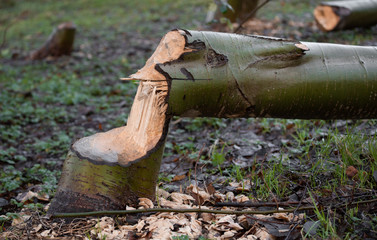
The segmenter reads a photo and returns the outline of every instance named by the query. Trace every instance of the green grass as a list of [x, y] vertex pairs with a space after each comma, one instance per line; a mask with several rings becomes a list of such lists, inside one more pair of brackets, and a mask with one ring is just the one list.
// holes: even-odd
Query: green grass
[[[118, 0], [114, 0], [110, 2], [98, 0], [81, 0], [72, 2], [68, 1], [57, 1], [53, 3], [47, 0], [39, 0], [37, 1], [17, 1], [15, 5], [11, 7], [0, 9], [0, 22], [3, 27], [12, 24], [8, 31], [8, 43], [13, 47], [24, 49], [28, 49], [40, 45], [40, 41], [45, 39], [50, 33], [55, 26], [63, 22], [70, 21], [74, 22], [77, 26], [79, 35], [78, 42], [80, 44], [84, 43], [88, 40], [80, 38], [80, 36], [95, 35], [103, 39], [116, 39], [118, 34], [126, 32], [137, 32], [143, 34], [151, 34], [159, 36], [170, 28], [174, 27], [192, 27], [199, 23], [193, 22], [191, 17], [196, 18], [203, 15], [197, 10], [203, 2], [205, 6], [209, 1], [201, 0], [195, 0], [188, 3], [180, 1], [161, 0], [157, 1], [151, 1], [146, 4], [143, 2], [135, 0], [126, 1]], [[155, 24], [147, 24], [151, 22]]]
[[[56, 189], [63, 161], [71, 144], [75, 139], [101, 131], [125, 125], [137, 85], [130, 82], [121, 82], [119, 78], [129, 75], [142, 66], [161, 36], [172, 28], [194, 28], [198, 26], [200, 17], [205, 17], [200, 9], [205, 9], [207, 2], [198, 0], [187, 2], [166, 0], [152, 1], [148, 4], [142, 1], [125, 1], [117, 0], [109, 2], [97, 0], [93, 1], [81, 0], [73, 2], [41, 0], [37, 1], [14, 1], [15, 4], [0, 9], [0, 45], [6, 30], [6, 43], [0, 51], [0, 167], [0, 193], [7, 198], [15, 192], [24, 192], [28, 187], [38, 184], [52, 197]], [[64, 57], [58, 60], [29, 62], [21, 60], [21, 56], [26, 56], [29, 52], [41, 46], [55, 27], [64, 21], [73, 21], [77, 28], [73, 57]], [[135, 50], [137, 55], [127, 54], [127, 52], [143, 44], [144, 39], [148, 40], [146, 50]], [[186, 145], [175, 149], [181, 153], [193, 150], [193, 146]], [[22, 205], [12, 200], [11, 209], [19, 209]], [[20, 57], [15, 61], [10, 61], [13, 53], [18, 53]], [[39, 204], [28, 207], [39, 207]]]

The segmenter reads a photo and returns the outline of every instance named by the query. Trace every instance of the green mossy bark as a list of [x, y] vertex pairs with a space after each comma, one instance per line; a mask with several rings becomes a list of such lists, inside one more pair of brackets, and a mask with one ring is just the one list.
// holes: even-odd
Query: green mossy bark
[[143, 197], [151, 199], [155, 199], [155, 189], [158, 177], [164, 146], [162, 143], [154, 152], [128, 167], [119, 166], [118, 164], [111, 165], [101, 164], [96, 164], [87, 159], [79, 158], [76, 153], [69, 151], [63, 167], [62, 175], [59, 183], [58, 190], [54, 198], [48, 211], [49, 214], [68, 212], [83, 212], [103, 210], [114, 210], [125, 209], [126, 206], [133, 206], [138, 202], [138, 198]]
[[298, 42], [272, 38], [221, 33], [189, 31], [186, 35], [188, 48], [195, 43], [196, 48], [195, 52], [185, 54], [177, 61], [159, 65], [162, 71], [172, 80], [169, 98], [169, 110], [172, 115], [195, 117], [268, 117], [310, 119], [314, 118], [323, 119], [350, 119], [377, 118], [377, 47], [366, 47], [319, 43]]

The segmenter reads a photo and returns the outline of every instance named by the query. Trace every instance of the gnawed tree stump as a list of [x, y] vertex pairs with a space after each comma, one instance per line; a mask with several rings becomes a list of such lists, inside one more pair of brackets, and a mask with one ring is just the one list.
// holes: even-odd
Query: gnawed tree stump
[[347, 1], [340, 1], [324, 2], [315, 8], [314, 13], [315, 19], [319, 28], [323, 31], [330, 31], [346, 29], [357, 27], [366, 27], [371, 26], [377, 24], [377, 0], [349, 0]]
[[143, 68], [124, 80], [139, 80], [140, 82], [128, 121], [126, 126], [80, 139], [72, 145], [71, 152], [67, 157], [57, 193], [49, 209], [49, 213], [79, 211], [124, 209], [126, 205], [137, 204], [137, 197], [153, 198], [169, 121], [172, 115], [187, 117], [264, 117], [340, 119], [377, 118], [377, 48], [331, 44], [291, 41], [277, 38], [209, 32], [174, 30], [164, 36], [154, 53]]
[[70, 55], [72, 51], [73, 47], [75, 34], [76, 30], [76, 26], [70, 22], [66, 22], [68, 23], [63, 23], [58, 26], [51, 34], [47, 40], [42, 47], [35, 51], [30, 54], [29, 59], [34, 60], [38, 60], [43, 59], [49, 57], [59, 57], [63, 55]]

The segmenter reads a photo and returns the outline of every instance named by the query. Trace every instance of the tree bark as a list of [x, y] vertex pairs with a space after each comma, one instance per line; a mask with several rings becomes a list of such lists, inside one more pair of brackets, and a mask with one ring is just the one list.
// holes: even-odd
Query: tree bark
[[340, 1], [324, 2], [315, 8], [314, 13], [315, 19], [319, 27], [323, 31], [330, 31], [346, 29], [357, 27], [366, 27], [371, 26], [377, 24], [377, 0], [349, 0], [347, 1]]
[[29, 59], [34, 60], [38, 60], [43, 59], [49, 57], [59, 57], [63, 55], [70, 55], [73, 48], [75, 32], [77, 27], [71, 22], [66, 22], [68, 23], [63, 23], [58, 26], [51, 34], [47, 40], [42, 47], [35, 51], [30, 54]]
[[[131, 111], [127, 126], [80, 139], [72, 147], [73, 154], [68, 155], [60, 182], [58, 192], [50, 209], [50, 213], [78, 210], [82, 211], [123, 208], [125, 204], [134, 204], [138, 197], [148, 196], [153, 199], [154, 189], [170, 117], [174, 115], [185, 117], [223, 117], [227, 118], [246, 117], [271, 117], [308, 119], [313, 118], [329, 119], [348, 118], [377, 118], [377, 48], [319, 43], [300, 42], [274, 38], [221, 33], [180, 30], [174, 30], [165, 35], [154, 53], [143, 68], [125, 80], [139, 80], [140, 84]], [[143, 191], [136, 190], [141, 186]]]

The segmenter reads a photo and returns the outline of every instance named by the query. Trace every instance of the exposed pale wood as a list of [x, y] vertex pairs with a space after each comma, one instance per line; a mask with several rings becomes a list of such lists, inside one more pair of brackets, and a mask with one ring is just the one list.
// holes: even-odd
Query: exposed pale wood
[[314, 11], [314, 15], [319, 27], [324, 31], [330, 31], [334, 29], [338, 24], [340, 20], [340, 17], [334, 12], [332, 7], [330, 6], [318, 6]]
[[323, 31], [332, 31], [337, 30], [348, 29], [356, 27], [365, 27], [372, 26], [377, 24], [377, 0], [344, 0], [340, 1], [333, 1], [323, 2], [315, 8], [314, 12], [314, 16], [319, 27]]
[[178, 31], [171, 31], [161, 41], [154, 54], [149, 58], [144, 67], [127, 79], [137, 80], [141, 80], [131, 110], [126, 126], [114, 129], [104, 133], [99, 133], [79, 140], [71, 147], [75, 152], [82, 157], [98, 162], [116, 163], [125, 166], [146, 155], [147, 152], [154, 148], [161, 138], [166, 119], [167, 102], [166, 99], [168, 92], [168, 83], [166, 77], [156, 70], [156, 63], [161, 63], [170, 62], [176, 60], [185, 52], [190, 52], [190, 49], [185, 49], [185, 39], [182, 32]]

